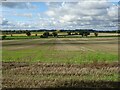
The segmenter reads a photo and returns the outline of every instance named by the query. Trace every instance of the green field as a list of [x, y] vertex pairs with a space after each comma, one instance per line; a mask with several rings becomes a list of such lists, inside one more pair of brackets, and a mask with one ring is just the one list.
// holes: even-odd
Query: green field
[[[118, 38], [116, 37], [101, 37], [103, 38], [97, 37], [99, 38], [47, 38], [33, 39], [29, 39], [3, 40], [2, 43], [2, 52], [3, 72], [4, 79], [3, 83], [3, 87], [29, 87], [29, 83], [32, 87], [57, 87], [56, 83], [60, 82], [60, 83], [64, 82], [68, 82], [72, 81], [73, 86], [75, 86], [73, 82], [77, 81], [79, 82], [83, 80], [86, 81], [118, 81]], [[69, 83], [66, 84], [69, 86]]]
[[3, 41], [3, 61], [7, 62], [11, 61], [26, 62], [53, 62], [70, 63], [80, 63], [85, 62], [102, 61], [106, 61], [110, 62], [117, 61], [118, 59], [117, 50], [117, 42], [118, 44], [117, 38], [112, 38], [114, 39], [108, 38], [102, 38], [101, 40], [96, 38], [92, 39], [83, 38], [71, 39], [65, 38], [67, 39], [56, 38], [53, 38], [49, 39], [44, 39], [26, 40], [19, 40]]

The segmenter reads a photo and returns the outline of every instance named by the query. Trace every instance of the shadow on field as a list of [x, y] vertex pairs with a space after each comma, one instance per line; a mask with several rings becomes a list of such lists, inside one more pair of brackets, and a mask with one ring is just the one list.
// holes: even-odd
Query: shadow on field
[[76, 42], [78, 43], [70, 42], [61, 42], [63, 43], [55, 42], [56, 43], [51, 42], [49, 43], [16, 43], [12, 44], [14, 43], [7, 44], [3, 44], [3, 46], [8, 46], [13, 45], [11, 46], [15, 46], [19, 45], [17, 46], [22, 45], [49, 45], [58, 44], [58, 45], [71, 44], [77, 45], [84, 44], [117, 44], [119, 42], [82, 42], [80, 43]]
[[107, 90], [105, 89], [112, 90], [118, 90], [119, 89], [119, 85], [120, 83], [118, 82], [114, 82], [110, 81], [112, 82], [108, 81], [88, 81], [90, 82], [86, 81], [88, 82], [82, 81], [65, 81], [61, 82], [55, 83], [57, 84], [53, 87], [47, 87], [43, 88], [45, 87], [41, 88], [4, 88], [1, 90], [51, 90], [58, 89], [56, 90], [60, 89], [58, 90], [68, 89], [66, 90], [74, 89], [72, 90], [76, 89], [81, 90], [87, 89], [94, 90], [102, 90], [100, 89]]
[[77, 80], [73, 81], [66, 81], [60, 82], [55, 86], [61, 88], [67, 88], [65, 87], [70, 88], [118, 88], [119, 86], [119, 82], [105, 81], [78, 81], [80, 80], [76, 81]]

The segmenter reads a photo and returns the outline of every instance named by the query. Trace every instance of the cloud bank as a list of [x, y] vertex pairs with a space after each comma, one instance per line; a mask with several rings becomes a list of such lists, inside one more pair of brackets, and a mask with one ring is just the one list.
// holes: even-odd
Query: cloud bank
[[[12, 28], [19, 29], [87, 29], [104, 30], [114, 30], [118, 29], [119, 13], [119, 5], [117, 4], [111, 3], [106, 0], [81, 0], [78, 2], [47, 2], [45, 3], [48, 10], [41, 13], [42, 12], [34, 14], [33, 16], [33, 12], [25, 13], [18, 14], [18, 13], [13, 14], [13, 16], [24, 17], [29, 18], [31, 19], [32, 17], [34, 20], [31, 22], [20, 22], [18, 21], [11, 23], [5, 19], [6, 20], [2, 20], [2, 26], [4, 26], [3, 29], [10, 28], [10, 26], [12, 30]], [[13, 3], [3, 3], [3, 7], [12, 8], [14, 11], [14, 8], [21, 9], [22, 11], [23, 7], [25, 9], [36, 9], [37, 5], [32, 5], [32, 3], [15, 3], [11, 2]], [[33, 18], [38, 18], [36, 19]], [[8, 25], [9, 27], [6, 26]]]
[[59, 8], [55, 3], [51, 3], [47, 4], [49, 8], [49, 9], [50, 10], [45, 13], [50, 17], [54, 18], [56, 23], [56, 28], [59, 24], [59, 26], [66, 28], [64, 27], [69, 28], [87, 28], [100, 29], [107, 28], [105, 29], [109, 28], [108, 29], [112, 27], [117, 28], [118, 18], [118, 5], [114, 5], [110, 3], [109, 3], [105, 0], [99, 0], [89, 2], [91, 1], [89, 0], [85, 0], [83, 1], [82, 1], [75, 3], [76, 2], [72, 3], [66, 3], [64, 2], [60, 4], [62, 5], [59, 5]]

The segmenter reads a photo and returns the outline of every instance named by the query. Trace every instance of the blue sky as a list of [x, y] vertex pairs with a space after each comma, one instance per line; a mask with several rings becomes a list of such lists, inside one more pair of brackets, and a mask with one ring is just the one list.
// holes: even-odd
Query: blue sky
[[[48, 10], [48, 9], [45, 3], [43, 2], [32, 2], [31, 5], [35, 6], [35, 9], [29, 8], [30, 9], [26, 8], [22, 8], [24, 9], [19, 8], [15, 8], [3, 7], [3, 12], [2, 10], [3, 14], [2, 12], [3, 17], [7, 18], [9, 20], [22, 21], [26, 21], [30, 19], [30, 18], [17, 16], [14, 15], [13, 17], [13, 13], [16, 14], [14, 13], [21, 14], [28, 13], [28, 14], [32, 13], [33, 15], [32, 19], [33, 18], [37, 17], [36, 16], [36, 14], [41, 13], [42, 13]], [[19, 3], [21, 3], [20, 1]]]
[[107, 2], [106, 0], [102, 1], [102, 0], [100, 1], [98, 0], [94, 2], [92, 1], [88, 2], [88, 0], [83, 0], [85, 1], [77, 2], [36, 2], [10, 2], [2, 3], [2, 17], [0, 17], [2, 22], [0, 25], [1, 25], [2, 29], [14, 29], [12, 30], [23, 29], [23, 30], [30, 29], [77, 29], [79, 28], [88, 29], [105, 30], [114, 30], [118, 29], [118, 7], [117, 2]]

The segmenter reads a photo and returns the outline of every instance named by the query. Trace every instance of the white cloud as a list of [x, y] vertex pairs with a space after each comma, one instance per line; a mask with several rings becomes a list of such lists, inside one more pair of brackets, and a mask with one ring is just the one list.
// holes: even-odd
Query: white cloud
[[[39, 28], [52, 29], [74, 29], [81, 28], [86, 29], [84, 28], [91, 29], [112, 29], [117, 28], [118, 11], [118, 7], [117, 5], [113, 5], [107, 2], [107, 0], [98, 0], [94, 1], [88, 0], [80, 0], [80, 2], [62, 2], [64, 3], [56, 2], [48, 3], [47, 1], [46, 5], [48, 6], [48, 11], [47, 11], [44, 13], [37, 13], [37, 14], [34, 21], [28, 22], [22, 22], [16, 23], [18, 22], [12, 24], [16, 26], [13, 27], [25, 28], [29, 28], [28, 29], [32, 28], [41, 29]], [[20, 16], [29, 17], [33, 17], [32, 13], [24, 13], [22, 14], [15, 14], [13, 15]], [[11, 8], [20, 7], [19, 5], [15, 6], [7, 5], [7, 7]], [[30, 7], [30, 3], [28, 4], [26, 4], [26, 5]], [[6, 20], [7, 24], [9, 21], [7, 22]], [[4, 22], [5, 24], [5, 21]]]
[[72, 21], [74, 20], [75, 16], [71, 15], [65, 15], [62, 17], [60, 17], [60, 22], [62, 23]]
[[16, 13], [13, 15], [17, 16], [26, 17], [30, 17], [30, 18], [34, 15], [31, 13], [24, 13], [20, 14]]
[[50, 16], [54, 16], [55, 14], [55, 12], [53, 11], [47, 11], [46, 14]]
[[[46, 15], [47, 15], [51, 18], [55, 18], [56, 21], [60, 21], [55, 23], [57, 24], [55, 25], [59, 24], [59, 26], [63, 27], [63, 28], [68, 26], [69, 27], [70, 25], [74, 27], [74, 28], [81, 27], [87, 27], [88, 25], [92, 27], [93, 28], [98, 28], [102, 27], [106, 25], [106, 26], [110, 26], [111, 28], [112, 24], [116, 29], [117, 20], [118, 16], [117, 17], [118, 13], [118, 7], [117, 5], [115, 6], [110, 3], [107, 2], [107, 0], [95, 0], [97, 1], [89, 0], [81, 0], [80, 2], [68, 3], [65, 2], [57, 4], [55, 3], [49, 3], [48, 8], [49, 6], [49, 11], [46, 12], [53, 12], [50, 14], [51, 13], [46, 13]], [[55, 8], [56, 7], [58, 8]]]
[[111, 17], [118, 17], [118, 6], [115, 5], [111, 7], [108, 9], [108, 15]]
[[6, 18], [2, 18], [4, 19], [0, 19], [2, 20], [1, 25], [6, 26], [6, 25], [10, 25], [10, 23]]
[[107, 0], [83, 0], [85, 1], [81, 1], [78, 3], [79, 7], [83, 8], [84, 9], [102, 9], [110, 7], [109, 6], [109, 2], [108, 4]]

